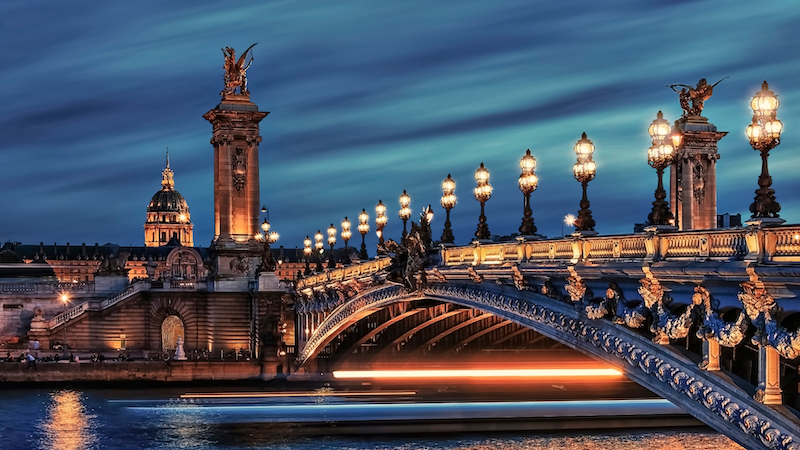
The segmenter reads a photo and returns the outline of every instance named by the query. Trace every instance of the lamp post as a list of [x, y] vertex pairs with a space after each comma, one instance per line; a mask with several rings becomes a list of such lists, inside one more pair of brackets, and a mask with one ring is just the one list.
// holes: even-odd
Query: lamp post
[[379, 202], [376, 206], [376, 233], [379, 240], [379, 246], [382, 246], [384, 243], [383, 228], [387, 225], [388, 221], [388, 217], [386, 217], [386, 207], [380, 199]]
[[275, 231], [270, 232], [270, 223], [265, 219], [261, 226], [263, 233], [256, 233], [254, 238], [258, 241], [263, 242], [263, 246], [260, 270], [262, 272], [275, 271], [275, 262], [272, 257], [270, 249], [270, 244], [276, 243], [279, 238], [279, 234]]
[[758, 182], [759, 187], [755, 192], [754, 202], [749, 206], [752, 214], [752, 219], [759, 219], [763, 222], [781, 223], [785, 220], [778, 218], [781, 207], [775, 198], [775, 191], [771, 188], [772, 180], [768, 170], [768, 157], [769, 151], [779, 145], [783, 125], [777, 118], [777, 110], [780, 103], [774, 93], [769, 90], [768, 82], [764, 81], [761, 89], [752, 99], [750, 105], [754, 112], [753, 121], [745, 130], [753, 149], [760, 152], [762, 164], [761, 171]]
[[[64, 329], [64, 336], [63, 351], [63, 355], [66, 360], [67, 356], [68, 349], [67, 326], [67, 319], [66, 316], [63, 323]], [[69, 295], [65, 293], [60, 294], [60, 299], [65, 309], [66, 314], [66, 309], [69, 302]]]
[[663, 170], [672, 164], [675, 153], [674, 141], [679, 139], [680, 135], [669, 137], [672, 130], [668, 121], [663, 118], [663, 113], [658, 110], [657, 117], [648, 128], [652, 141], [652, 145], [648, 150], [647, 156], [649, 165], [657, 170], [658, 182], [652, 210], [648, 217], [648, 223], [653, 226], [664, 228], [673, 228], [675, 221], [666, 198], [667, 194], [663, 185]]
[[589, 209], [590, 203], [587, 196], [587, 185], [595, 177], [596, 169], [596, 164], [592, 159], [592, 155], [594, 151], [594, 145], [587, 137], [586, 133], [584, 132], [574, 148], [577, 157], [577, 161], [573, 168], [574, 178], [582, 184], [583, 195], [580, 204], [581, 209], [575, 222], [576, 228], [576, 232], [583, 235], [594, 235], [598, 234], [594, 230], [595, 223]]
[[441, 242], [447, 244], [454, 244], [454, 238], [451, 227], [450, 216], [450, 210], [456, 205], [456, 196], [453, 194], [456, 186], [455, 182], [449, 173], [447, 177], [442, 183], [442, 188], [443, 194], [440, 201], [441, 205], [446, 211], [446, 220], [445, 220], [443, 233], [441, 238]]
[[333, 250], [336, 242], [336, 229], [332, 223], [327, 230], [328, 238], [328, 243], [330, 246], [331, 253], [329, 257], [328, 264], [328, 268], [332, 269], [336, 267], [336, 264], [334, 258], [334, 254]]
[[476, 188], [474, 190], [474, 198], [479, 201], [481, 205], [481, 212], [478, 227], [475, 235], [477, 239], [481, 240], [490, 238], [490, 234], [487, 223], [484, 208], [485, 202], [489, 200], [493, 189], [489, 182], [489, 171], [485, 168], [484, 163], [481, 163], [479, 168], [475, 171], [475, 177], [477, 184]]
[[365, 237], [369, 230], [369, 217], [364, 208], [358, 217], [359, 219], [358, 231], [362, 236], [362, 240], [361, 249], [359, 257], [362, 260], [367, 260], [368, 256], [366, 247], [365, 242]]
[[322, 241], [323, 236], [319, 230], [315, 235], [315, 248], [318, 254], [318, 260], [315, 268], [316, 272], [322, 272], [324, 269], [321, 262], [322, 256], [324, 249], [324, 245]]
[[349, 264], [348, 246], [348, 242], [352, 235], [351, 228], [351, 223], [346, 216], [341, 224], [342, 228], [341, 236], [345, 244], [345, 249], [343, 259], [343, 264]]
[[538, 178], [534, 171], [537, 163], [535, 157], [531, 155], [530, 148], [521, 159], [519, 164], [522, 172], [518, 180], [519, 188], [524, 195], [524, 216], [519, 231], [522, 236], [531, 236], [535, 234], [537, 230], [532, 215], [532, 210], [530, 206], [530, 195], [538, 188]]
[[305, 268], [304, 275], [308, 276], [311, 274], [310, 265], [310, 259], [312, 251], [311, 245], [312, 243], [311, 239], [307, 236], [304, 241], [304, 248], [303, 252], [305, 257]]
[[400, 218], [403, 222], [403, 229], [402, 238], [404, 241], [407, 234], [407, 227], [406, 229], [407, 221], [411, 217], [410, 201], [411, 201], [410, 197], [405, 190], [404, 190], [399, 199], [400, 209], [398, 214]]

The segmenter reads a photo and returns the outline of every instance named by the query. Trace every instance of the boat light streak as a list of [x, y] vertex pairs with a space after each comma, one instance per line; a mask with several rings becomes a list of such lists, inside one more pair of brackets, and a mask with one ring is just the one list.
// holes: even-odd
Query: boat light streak
[[357, 392], [237, 392], [203, 393], [190, 393], [182, 394], [179, 398], [265, 398], [288, 397], [320, 397], [324, 396], [337, 397], [370, 396], [403, 396], [416, 395], [417, 391], [378, 391], [374, 392], [366, 391], [361, 391]]
[[597, 368], [593, 369], [485, 369], [441, 370], [387, 370], [365, 371], [333, 371], [334, 378], [344, 379], [361, 378], [511, 378], [515, 377], [520, 378], [572, 377], [603, 376], [613, 377], [623, 375], [619, 370], [608, 368]]

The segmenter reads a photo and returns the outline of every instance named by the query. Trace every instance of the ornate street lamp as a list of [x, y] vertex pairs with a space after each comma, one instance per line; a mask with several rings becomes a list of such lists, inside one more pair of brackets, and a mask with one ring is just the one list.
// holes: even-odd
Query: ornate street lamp
[[308, 276], [311, 274], [310, 265], [310, 259], [312, 251], [311, 245], [312, 243], [311, 239], [307, 236], [304, 241], [304, 248], [303, 252], [305, 257], [305, 268], [304, 275]]
[[387, 225], [388, 221], [388, 217], [386, 215], [386, 207], [380, 199], [379, 202], [376, 206], [376, 233], [379, 240], [379, 245], [383, 245], [384, 241], [383, 228]]
[[398, 214], [400, 218], [403, 222], [403, 229], [402, 238], [405, 239], [407, 232], [406, 224], [411, 215], [410, 202], [411, 200], [405, 189], [399, 199], [399, 203], [401, 208]]
[[481, 240], [490, 238], [490, 233], [488, 227], [484, 210], [485, 202], [489, 200], [493, 189], [489, 182], [489, 171], [484, 167], [484, 163], [481, 163], [479, 168], [475, 171], [475, 178], [477, 185], [474, 191], [474, 198], [479, 201], [481, 205], [481, 212], [478, 227], [475, 235], [477, 239]]
[[331, 254], [328, 261], [328, 268], [332, 269], [336, 267], [336, 264], [334, 258], [334, 253], [333, 249], [336, 242], [336, 229], [332, 223], [327, 230], [328, 238], [328, 243], [330, 246]]
[[441, 242], [450, 244], [454, 243], [454, 238], [451, 227], [450, 216], [450, 210], [456, 205], [456, 196], [453, 194], [456, 186], [455, 182], [449, 173], [447, 177], [442, 183], [442, 188], [443, 194], [440, 202], [442, 207], [446, 210], [446, 219], [444, 225], [445, 225], [441, 239]]
[[577, 157], [577, 161], [573, 168], [574, 178], [582, 184], [583, 194], [580, 204], [581, 209], [575, 222], [576, 232], [589, 235], [596, 234], [594, 231], [595, 222], [589, 209], [590, 203], [587, 197], [587, 185], [595, 177], [596, 169], [596, 164], [592, 159], [592, 155], [594, 151], [594, 145], [587, 137], [586, 133], [584, 132], [574, 148]]
[[369, 230], [369, 217], [364, 208], [359, 215], [359, 221], [358, 230], [362, 237], [362, 242], [360, 254], [359, 256], [361, 260], [367, 260], [368, 256], [366, 247], [365, 242], [365, 237]]
[[321, 262], [322, 256], [323, 250], [324, 252], [323, 236], [319, 230], [315, 235], [315, 248], [318, 254], [318, 260], [315, 268], [316, 272], [322, 272], [324, 269]]
[[532, 215], [532, 211], [530, 205], [530, 195], [538, 188], [538, 177], [534, 172], [537, 163], [535, 158], [528, 149], [525, 154], [521, 159], [519, 164], [522, 172], [518, 180], [519, 188], [524, 195], [524, 216], [519, 231], [522, 236], [531, 236], [535, 234], [537, 230]]
[[270, 232], [270, 223], [265, 219], [261, 226], [263, 233], [256, 233], [254, 237], [258, 242], [263, 242], [263, 246], [260, 269], [261, 272], [275, 271], [275, 262], [271, 254], [270, 245], [276, 242], [279, 238], [279, 234], [275, 231]]
[[348, 264], [349, 260], [347, 251], [348, 247], [348, 242], [352, 235], [351, 228], [351, 223], [346, 216], [341, 224], [342, 228], [341, 236], [345, 244], [345, 254], [343, 262]]
[[[63, 356], [65, 360], [67, 358], [68, 346], [67, 324], [67, 320], [63, 321], [64, 331], [64, 335], [63, 352]], [[65, 313], [69, 302], [69, 296], [67, 293], [63, 293], [60, 295], [60, 299], [65, 309]]]
[[777, 110], [780, 103], [774, 93], [769, 90], [768, 82], [764, 81], [761, 89], [753, 98], [750, 105], [754, 112], [753, 121], [746, 129], [746, 133], [754, 150], [759, 150], [762, 162], [761, 174], [758, 181], [759, 187], [755, 192], [755, 201], [749, 206], [753, 219], [766, 219], [770, 222], [785, 222], [778, 217], [781, 207], [775, 198], [775, 192], [771, 187], [772, 179], [768, 171], [768, 157], [769, 151], [779, 145], [783, 125], [777, 118]]
[[[674, 226], [674, 217], [669, 207], [668, 201], [666, 199], [667, 194], [663, 186], [663, 177], [664, 169], [671, 165], [674, 159], [675, 151], [673, 144], [677, 138], [675, 136], [673, 130], [668, 121], [663, 118], [663, 113], [658, 110], [657, 117], [651, 124], [648, 130], [652, 140], [652, 145], [648, 150], [647, 156], [649, 165], [657, 170], [658, 182], [652, 210], [648, 217], [648, 221], [650, 225], [664, 227], [668, 226], [670, 227]], [[673, 132], [673, 136], [669, 135]]]

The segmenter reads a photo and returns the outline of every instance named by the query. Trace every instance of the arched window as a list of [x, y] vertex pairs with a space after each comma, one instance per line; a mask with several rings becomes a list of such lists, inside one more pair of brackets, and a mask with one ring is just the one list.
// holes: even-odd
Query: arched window
[[161, 236], [160, 241], [162, 242], [166, 242], [166, 232], [161, 232]]

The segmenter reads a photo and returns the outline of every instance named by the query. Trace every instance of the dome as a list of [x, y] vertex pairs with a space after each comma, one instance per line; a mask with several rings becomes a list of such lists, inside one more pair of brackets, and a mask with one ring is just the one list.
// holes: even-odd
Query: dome
[[147, 212], [169, 212], [186, 213], [189, 209], [186, 201], [180, 193], [173, 189], [162, 189], [155, 194], [152, 198], [147, 209]]

